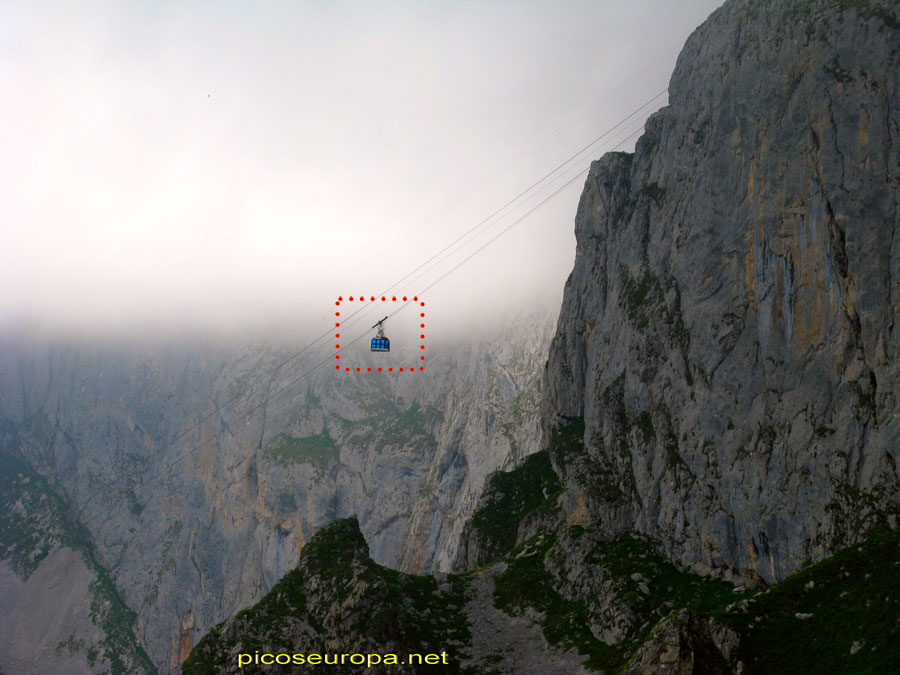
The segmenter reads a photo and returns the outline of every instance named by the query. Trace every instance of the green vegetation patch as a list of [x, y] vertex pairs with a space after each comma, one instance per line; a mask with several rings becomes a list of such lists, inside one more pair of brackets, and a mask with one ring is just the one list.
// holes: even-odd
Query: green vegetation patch
[[95, 570], [98, 576], [89, 586], [92, 596], [90, 615], [95, 624], [104, 630], [104, 655], [110, 664], [110, 673], [117, 674], [140, 672], [157, 673], [149, 657], [137, 641], [133, 631], [137, 616], [136, 612], [129, 608], [120, 597], [109, 574], [95, 562]]
[[519, 392], [513, 400], [512, 411], [513, 420], [518, 426], [524, 422], [526, 415], [532, 415], [540, 410], [541, 400], [540, 392], [534, 388], [529, 388]]
[[895, 673], [900, 659], [900, 533], [893, 531], [876, 536], [864, 544], [853, 546], [788, 578], [756, 596], [744, 606], [723, 614], [722, 618], [744, 634], [737, 657], [748, 666], [747, 672], [836, 673]]
[[631, 277], [627, 270], [623, 268], [622, 273], [622, 294], [623, 306], [630, 320], [640, 329], [645, 329], [653, 318], [657, 316], [659, 308], [665, 306], [664, 290], [661, 281], [647, 269], [643, 269], [638, 276]]
[[664, 200], [666, 195], [666, 188], [660, 186], [656, 181], [643, 186], [640, 191], [640, 194], [645, 195], [652, 199], [657, 206], [660, 206]]
[[[584, 601], [569, 601], [556, 590], [553, 577], [546, 569], [545, 562], [548, 557], [562, 554], [554, 549], [557, 539], [554, 534], [542, 534], [524, 543], [506, 558], [508, 567], [496, 580], [494, 599], [497, 607], [514, 616], [532, 610], [539, 612], [545, 637], [550, 644], [563, 649], [575, 648], [587, 658], [586, 667], [614, 673], [621, 668], [648, 637], [657, 623], [671, 612], [686, 609], [702, 612], [713, 612], [743, 597], [730, 584], [679, 570], [657, 553], [650, 542], [639, 537], [629, 536], [598, 543], [591, 547], [580, 564], [602, 568], [604, 577], [620, 603], [628, 607], [635, 617], [630, 631], [616, 645], [609, 645], [595, 638], [588, 628], [591, 621], [591, 609]], [[576, 541], [585, 535], [584, 527], [574, 526], [569, 529], [569, 538]]]
[[421, 447], [424, 452], [433, 452], [436, 448], [433, 431], [441, 422], [442, 414], [437, 409], [430, 406], [421, 407], [416, 401], [407, 406], [401, 401], [386, 397], [378, 400], [376, 404], [367, 403], [367, 407], [374, 407], [374, 413], [364, 419], [352, 421], [343, 421], [343, 428], [348, 442], [357, 447], [364, 447], [376, 440], [376, 448], [386, 445], [402, 447], [413, 444]]
[[584, 419], [580, 417], [569, 420], [566, 424], [558, 426], [552, 430], [550, 442], [548, 450], [554, 463], [559, 464], [564, 464], [568, 458], [584, 454], [584, 438], [585, 428]]
[[510, 472], [496, 472], [489, 476], [480, 508], [474, 515], [471, 522], [472, 531], [477, 534], [480, 547], [488, 559], [497, 559], [515, 546], [519, 524], [525, 516], [541, 507], [561, 491], [560, 482], [551, 465], [549, 451], [543, 450], [528, 457], [521, 466]]
[[429, 407], [424, 409], [416, 402], [405, 408], [399, 407], [395, 401], [385, 401], [383, 414], [377, 419], [376, 430], [380, 436], [388, 442], [401, 447], [416, 439], [426, 440], [429, 447], [435, 447], [433, 437], [428, 432], [430, 423], [440, 419], [440, 414], [434, 409]]
[[8, 560], [16, 573], [26, 580], [51, 550], [63, 544], [66, 534], [61, 527], [63, 513], [55, 500], [48, 499], [41, 488], [40, 478], [26, 464], [16, 457], [5, 452], [0, 452], [0, 558]]
[[278, 434], [270, 446], [268, 451], [280, 461], [312, 464], [319, 467], [326, 467], [339, 459], [339, 449], [326, 428], [323, 433], [301, 437], [294, 437], [284, 433]]
[[368, 547], [355, 519], [348, 518], [334, 521], [314, 535], [302, 550], [301, 561], [315, 571], [331, 579], [339, 579], [352, 574], [351, 563], [356, 556], [368, 556]]
[[[625, 536], [599, 543], [592, 548], [586, 558], [586, 563], [602, 567], [605, 576], [612, 581], [617, 596], [635, 615], [632, 629], [618, 644], [620, 658], [634, 653], [649, 636], [656, 624], [671, 612], [685, 609], [701, 613], [712, 613], [745, 596], [735, 592], [733, 584], [679, 570], [658, 553], [650, 541], [637, 536]], [[608, 660], [603, 663], [604, 668], [614, 668], [618, 663]]]
[[381, 412], [374, 419], [374, 433], [386, 443], [402, 447], [414, 441], [424, 445], [428, 450], [436, 447], [433, 436], [429, 431], [434, 424], [440, 421], [442, 415], [435, 409], [430, 407], [422, 408], [416, 401], [407, 407], [402, 407], [399, 401], [388, 399], [381, 402]]
[[56, 647], [55, 650], [56, 655], [62, 655], [64, 651], [69, 654], [77, 654], [84, 650], [85, 646], [84, 639], [76, 638], [73, 632], [68, 638], [59, 642]]
[[495, 579], [494, 598], [495, 606], [514, 617], [534, 609], [541, 614], [541, 624], [544, 635], [550, 645], [562, 650], [577, 649], [579, 653], [588, 657], [586, 666], [599, 669], [604, 662], [621, 660], [617, 647], [607, 645], [593, 636], [588, 626], [589, 618], [584, 602], [566, 600], [555, 590], [552, 578], [544, 566], [544, 557], [557, 540], [554, 534], [544, 533], [529, 540], [518, 547], [508, 556], [506, 570]]
[[461, 575], [447, 575], [448, 589], [440, 590], [433, 576], [410, 575], [378, 566], [378, 571], [387, 584], [390, 597], [404, 600], [395, 605], [393, 610], [377, 614], [368, 619], [365, 630], [382, 634], [394, 630], [394, 626], [403, 626], [403, 641], [412, 648], [421, 645], [427, 645], [433, 651], [440, 651], [442, 646], [453, 645], [457, 659], [463, 655], [460, 650], [470, 643], [471, 636], [464, 609], [470, 577]]
[[874, 533], [890, 529], [889, 523], [892, 515], [895, 520], [900, 516], [900, 508], [887, 485], [881, 483], [866, 491], [848, 483], [835, 483], [834, 488], [834, 498], [826, 505], [825, 510], [830, 513], [834, 521], [834, 528], [831, 544], [836, 547], [848, 546], [862, 541]]
[[[639, 331], [645, 331], [653, 325], [660, 329], [659, 337], [663, 338], [681, 354], [685, 369], [684, 376], [688, 385], [693, 387], [693, 379], [688, 358], [691, 337], [686, 325], [681, 307], [680, 293], [674, 279], [660, 279], [645, 266], [633, 277], [625, 266], [620, 269], [621, 294], [620, 299], [621, 305], [629, 319]], [[659, 356], [659, 350], [650, 346], [650, 353], [655, 357]], [[671, 293], [671, 306], [666, 301], [666, 293]]]
[[516, 429], [520, 428], [527, 418], [535, 414], [539, 411], [541, 403], [540, 392], [535, 388], [528, 388], [518, 393], [513, 400], [512, 405], [510, 419], [500, 424], [501, 432], [504, 434], [511, 444], [515, 444], [514, 435]]
[[[584, 562], [601, 567], [614, 584], [616, 594], [635, 615], [634, 629], [615, 646], [590, 651], [589, 666], [615, 672], [648, 638], [657, 623], [671, 613], [683, 609], [715, 618], [732, 627], [741, 638], [732, 662], [743, 661], [747, 673], [822, 673], [895, 673], [895, 664], [900, 662], [900, 532], [882, 531], [867, 542], [849, 547], [761, 592], [737, 592], [731, 584], [681, 571], [658, 554], [650, 541], [630, 535], [593, 546]], [[568, 611], [574, 621], [581, 613], [578, 604], [556, 605], [555, 611]], [[534, 593], [525, 586], [540, 588], [540, 582], [521, 578], [522, 593]], [[538, 607], [547, 602], [538, 597], [531, 606]], [[514, 580], [510, 578], [505, 588], [512, 588]]]
[[[764, 591], [738, 592], [731, 584], [681, 571], [659, 554], [652, 540], [628, 535], [604, 542], [587, 538], [597, 534], [575, 525], [564, 534], [540, 533], [507, 554], [503, 571], [495, 575], [494, 604], [509, 615], [536, 618], [548, 643], [558, 650], [577, 649], [590, 669], [612, 673], [621, 671], [662, 620], [682, 610], [719, 620], [740, 636], [730, 663], [744, 662], [746, 673], [794, 672], [889, 673], [900, 660], [900, 533], [888, 532], [839, 553]], [[358, 651], [390, 644], [392, 650], [420, 652], [447, 650], [458, 657], [447, 672], [457, 672], [471, 639], [464, 609], [471, 574], [441, 577], [408, 575], [376, 565], [370, 558], [355, 519], [345, 519], [324, 528], [306, 545], [298, 568], [286, 575], [263, 600], [213, 630], [199, 643], [183, 666], [188, 675], [219, 673], [236, 651], [308, 651], [311, 645], [351, 645]], [[589, 627], [596, 622], [590, 594], [572, 601], [559, 591], [557, 578], [547, 570], [554, 556], [567, 556], [566, 560], [596, 571], [615, 600], [631, 613], [630, 629], [615, 646], [596, 639]], [[486, 664], [502, 664], [502, 653], [487, 655]], [[303, 619], [310, 628], [299, 631]]]

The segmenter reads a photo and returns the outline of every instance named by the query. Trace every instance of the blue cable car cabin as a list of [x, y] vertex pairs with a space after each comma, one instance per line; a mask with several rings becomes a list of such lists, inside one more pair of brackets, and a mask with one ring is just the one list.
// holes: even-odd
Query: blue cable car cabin
[[373, 352], [390, 352], [390, 340], [385, 336], [384, 329], [384, 322], [389, 317], [386, 317], [375, 324], [372, 328], [377, 328], [377, 333], [376, 337], [372, 338], [370, 350]]

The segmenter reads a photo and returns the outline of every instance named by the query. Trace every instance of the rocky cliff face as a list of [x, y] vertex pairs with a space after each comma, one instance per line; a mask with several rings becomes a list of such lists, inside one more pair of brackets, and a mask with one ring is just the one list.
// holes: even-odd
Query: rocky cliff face
[[[276, 368], [294, 350], [256, 347], [240, 350], [199, 344], [118, 346], [5, 343], [0, 351], [0, 416], [9, 430], [0, 446], [5, 461], [18, 462], [40, 479], [43, 499], [57, 499], [66, 518], [63, 536], [42, 525], [41, 498], [22, 501], [22, 484], [8, 484], [3, 501], [22, 511], [1, 534], [0, 543], [12, 545], [25, 529], [32, 534], [23, 556], [33, 556], [36, 568], [54, 562], [56, 550], [86, 561], [85, 578], [101, 574], [122, 605], [123, 638], [133, 651], [142, 644], [161, 671], [176, 670], [195, 642], [210, 626], [258, 599], [297, 562], [308, 537], [333, 519], [356, 513], [376, 561], [416, 572], [442, 568], [454, 554], [458, 530], [474, 509], [487, 473], [515, 464], [539, 447], [540, 370], [553, 328], [547, 313], [511, 321], [503, 334], [476, 334], [463, 346], [433, 347], [426, 376], [358, 376], [323, 372], [264, 404], [265, 399], [309, 369], [309, 359]], [[97, 668], [103, 668], [103, 631], [85, 616], [86, 628], [73, 634], [73, 664], [98, 651]], [[31, 576], [9, 572], [4, 599]], [[77, 600], [88, 608], [95, 600], [90, 579]], [[16, 607], [23, 621], [47, 614], [21, 604]], [[85, 547], [66, 545], [75, 530]], [[68, 633], [48, 647], [51, 651], [70, 637]], [[5, 547], [4, 559], [19, 554]]]
[[445, 414], [442, 426], [436, 437], [436, 448], [398, 557], [398, 567], [411, 572], [448, 571], [462, 539], [461, 534], [476, 508], [488, 474], [517, 466], [540, 448], [541, 374], [554, 327], [550, 313], [509, 320], [504, 331], [470, 335], [455, 356], [455, 364], [437, 393]]
[[672, 560], [699, 571], [725, 570], [776, 581], [884, 524], [896, 528], [900, 496], [900, 402], [897, 397], [900, 347], [900, 20], [895, 2], [765, 1], [731, 0], [689, 38], [670, 81], [670, 104], [651, 117], [633, 155], [611, 153], [592, 165], [576, 216], [577, 253], [545, 371], [543, 410], [545, 434], [563, 419], [584, 418], [584, 451], [557, 457], [555, 467], [566, 488], [560, 502], [567, 523], [601, 525], [610, 535], [633, 530], [654, 537]]

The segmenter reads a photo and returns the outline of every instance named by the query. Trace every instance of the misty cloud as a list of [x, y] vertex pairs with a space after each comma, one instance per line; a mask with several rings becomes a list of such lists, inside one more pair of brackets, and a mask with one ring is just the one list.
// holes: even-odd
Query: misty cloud
[[[132, 326], [230, 328], [261, 325], [292, 310], [296, 321], [327, 327], [334, 298], [341, 294], [417, 293], [455, 264], [464, 253], [440, 261], [422, 277], [391, 285], [663, 88], [685, 37], [719, 2], [678, 3], [656, 0], [637, 3], [280, 3], [263, 7], [254, 3], [16, 3], [0, 9], [0, 139], [4, 150], [0, 260], [0, 320], [91, 331]], [[552, 202], [426, 294], [438, 326], [462, 326], [471, 318], [558, 300], [574, 254], [573, 218], [582, 183], [579, 179]], [[462, 250], [470, 252], [642, 124], [642, 114], [481, 236]], [[601, 102], [600, 98], [639, 71], [645, 71]], [[403, 234], [436, 212], [440, 213], [413, 235]], [[336, 282], [378, 252], [371, 264]]]

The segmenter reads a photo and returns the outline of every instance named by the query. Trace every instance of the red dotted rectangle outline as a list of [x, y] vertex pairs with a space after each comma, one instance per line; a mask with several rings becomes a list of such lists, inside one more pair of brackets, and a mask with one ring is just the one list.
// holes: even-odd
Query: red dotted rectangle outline
[[[415, 373], [424, 371], [425, 356], [423, 352], [420, 356], [420, 362], [418, 366], [408, 367], [378, 367], [374, 369], [370, 367], [365, 368], [348, 366], [340, 364], [335, 364], [335, 370], [344, 373], [401, 373], [406, 372]], [[335, 302], [336, 307], [340, 307], [343, 302], [377, 302], [379, 297], [361, 295], [359, 296], [349, 296], [345, 301], [343, 296], [339, 296]], [[420, 327], [423, 331], [420, 335], [421, 342], [419, 350], [425, 351], [424, 339], [425, 317], [424, 307], [426, 303], [417, 296], [413, 296], [412, 301], [418, 303], [420, 307]], [[335, 339], [340, 341], [340, 319], [341, 313], [339, 309], [335, 311], [336, 320], [335, 325]], [[398, 302], [398, 296], [380, 296], [381, 302]], [[341, 351], [340, 342], [335, 342], [336, 350]], [[408, 296], [401, 296], [403, 302], [408, 301]], [[338, 352], [334, 358], [339, 361], [341, 356]]]

